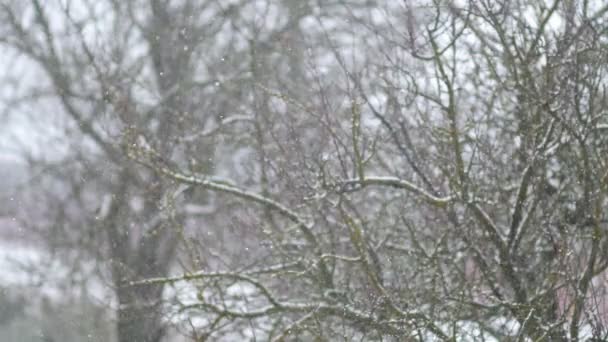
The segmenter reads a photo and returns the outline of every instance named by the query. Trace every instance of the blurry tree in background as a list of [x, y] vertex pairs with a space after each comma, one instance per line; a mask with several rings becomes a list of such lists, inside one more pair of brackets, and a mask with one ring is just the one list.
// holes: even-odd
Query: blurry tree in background
[[[78, 260], [100, 260], [103, 278], [108, 273], [118, 301], [118, 335], [120, 341], [159, 341], [165, 334], [160, 308], [162, 284], [137, 289], [119, 286], [129, 280], [166, 275], [174, 259], [181, 216], [166, 216], [163, 207], [163, 198], [171, 194], [171, 184], [153, 174], [134, 167], [124, 156], [119, 143], [122, 130], [134, 127], [144, 129], [157, 148], [166, 156], [193, 154], [190, 160], [202, 171], [210, 170], [213, 163], [213, 139], [206, 136], [197, 138], [197, 151], [179, 150], [184, 146], [177, 143], [186, 127], [201, 127], [217, 124], [218, 119], [211, 113], [229, 109], [226, 101], [209, 96], [219, 74], [201, 80], [195, 78], [196, 74], [213, 67], [218, 74], [222, 69], [214, 67], [221, 59], [208, 55], [199, 58], [201, 46], [214, 49], [218, 55], [223, 53], [222, 41], [216, 42], [216, 35], [224, 26], [221, 9], [213, 4], [194, 1], [175, 6], [162, 1], [129, 2], [16, 1], [3, 4], [3, 43], [34, 64], [38, 72], [36, 77], [46, 80], [32, 85], [27, 95], [19, 93], [12, 106], [38, 107], [35, 120], [45, 120], [42, 113], [61, 111], [56, 127], [63, 132], [64, 152], [42, 150], [43, 158], [26, 156], [37, 182], [29, 183], [33, 191], [31, 200], [42, 204], [35, 215], [24, 207], [25, 223], [40, 231], [44, 240], [53, 248], [76, 251]], [[219, 20], [204, 20], [199, 15], [205, 12]], [[197, 107], [206, 108], [210, 113], [195, 112]], [[193, 57], [201, 63], [191, 63]], [[36, 216], [41, 220], [27, 220]]]
[[16, 64], [31, 67], [24, 78], [7, 71], [2, 101], [7, 118], [26, 114], [34, 131], [37, 122], [57, 143], [30, 148], [27, 141], [20, 157], [28, 163], [30, 180], [16, 191], [15, 217], [83, 280], [100, 282], [114, 294], [118, 341], [160, 341], [174, 338], [175, 332], [194, 340], [395, 340], [564, 341], [607, 337], [606, 269], [608, 265], [607, 207], [608, 177], [608, 105], [606, 101], [608, 6], [599, 1], [369, 1], [355, 0], [289, 1], [146, 0], [124, 1], [0, 1], [0, 44]]

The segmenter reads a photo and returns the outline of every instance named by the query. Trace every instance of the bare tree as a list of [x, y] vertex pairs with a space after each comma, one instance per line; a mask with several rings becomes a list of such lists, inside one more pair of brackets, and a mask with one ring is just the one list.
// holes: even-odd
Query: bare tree
[[[606, 337], [603, 278], [608, 267], [605, 208], [608, 177], [606, 161], [605, 34], [608, 6], [584, 1], [473, 1], [467, 2], [269, 1], [253, 2], [186, 1], [171, 4], [155, 0], [131, 2], [98, 2], [4, 4], [4, 43], [33, 60], [46, 75], [52, 98], [72, 121], [72, 133], [88, 140], [62, 158], [54, 178], [69, 186], [70, 193], [50, 188], [39, 201], [57, 196], [62, 199], [46, 204], [39, 227], [55, 227], [58, 216], [69, 237], [80, 227], [94, 227], [89, 238], [92, 255], [107, 262], [119, 303], [118, 328], [120, 340], [158, 341], [164, 336], [163, 323], [170, 320], [195, 340], [247, 339], [484, 340], [564, 341]], [[82, 238], [71, 247], [82, 249]], [[179, 266], [181, 275], [169, 276]], [[76, 175], [89, 181], [74, 181]]]
[[[124, 157], [120, 143], [120, 132], [135, 127], [145, 132], [156, 148], [169, 158], [177, 158], [187, 152], [192, 155], [188, 160], [206, 171], [213, 168], [214, 153], [213, 128], [222, 122], [220, 114], [230, 106], [225, 98], [217, 100], [210, 97], [220, 77], [234, 77], [217, 66], [226, 47], [216, 40], [216, 35], [224, 26], [225, 9], [214, 2], [171, 4], [160, 1], [125, 2], [69, 1], [34, 2], [3, 2], [2, 7], [3, 44], [17, 51], [35, 65], [46, 80], [33, 86], [30, 93], [13, 99], [12, 106], [38, 104], [47, 111], [62, 111], [67, 119], [56, 125], [65, 131], [69, 150], [46, 163], [38, 158], [30, 157], [33, 174], [42, 173], [40, 186], [45, 192], [34, 193], [43, 204], [37, 216], [43, 220], [29, 220], [33, 215], [26, 209], [24, 222], [36, 227], [44, 233], [47, 241], [68, 249], [82, 251], [81, 256], [101, 260], [109, 272], [118, 302], [118, 335], [120, 341], [160, 341], [165, 334], [161, 305], [163, 286], [156, 285], [138, 289], [121, 286], [125, 281], [166, 275], [173, 261], [179, 236], [180, 216], [164, 215], [163, 198], [172, 194], [175, 187], [154, 174], [135, 169]], [[197, 138], [197, 145], [177, 145], [189, 125], [211, 133]], [[208, 54], [204, 49], [214, 45], [214, 54]], [[216, 20], [203, 20], [203, 15]]]

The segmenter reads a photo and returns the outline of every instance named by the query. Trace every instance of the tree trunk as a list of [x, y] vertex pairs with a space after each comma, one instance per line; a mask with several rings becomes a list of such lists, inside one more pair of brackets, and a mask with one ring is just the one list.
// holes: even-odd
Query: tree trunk
[[165, 326], [161, 323], [162, 314], [160, 306], [163, 286], [152, 285], [145, 288], [139, 287], [137, 289], [129, 288], [123, 288], [118, 290], [119, 309], [118, 312], [117, 333], [119, 342], [160, 342], [166, 334]]

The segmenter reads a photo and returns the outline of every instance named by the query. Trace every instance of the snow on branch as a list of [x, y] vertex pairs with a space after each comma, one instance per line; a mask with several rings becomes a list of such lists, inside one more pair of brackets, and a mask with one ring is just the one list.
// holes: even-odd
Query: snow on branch
[[340, 183], [346, 189], [353, 186], [365, 187], [370, 186], [383, 186], [406, 190], [418, 196], [430, 204], [438, 207], [445, 208], [449, 202], [453, 200], [453, 196], [442, 197], [438, 197], [431, 194], [414, 184], [410, 182], [394, 177], [365, 176], [363, 179], [348, 179]]
[[[231, 182], [223, 182], [217, 181], [205, 175], [196, 175], [179, 170], [178, 166], [166, 160], [150, 146], [143, 141], [141, 136], [133, 135], [134, 132], [127, 132], [125, 145], [127, 156], [136, 162], [149, 168], [157, 173], [175, 181], [179, 183], [197, 186], [213, 191], [229, 194], [242, 199], [265, 206], [271, 210], [275, 211], [295, 224], [303, 235], [307, 242], [315, 248], [315, 254], [319, 258], [318, 262], [322, 280], [325, 286], [332, 287], [332, 277], [326, 264], [321, 258], [320, 244], [312, 230], [312, 224], [308, 223], [299, 214], [275, 200], [269, 197], [240, 188], [236, 186]], [[132, 133], [132, 137], [127, 135]]]

